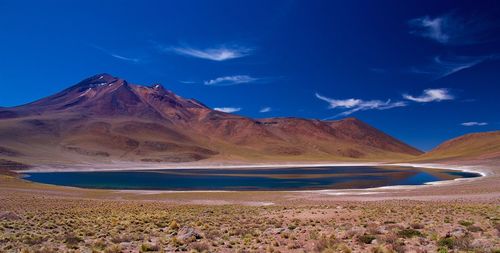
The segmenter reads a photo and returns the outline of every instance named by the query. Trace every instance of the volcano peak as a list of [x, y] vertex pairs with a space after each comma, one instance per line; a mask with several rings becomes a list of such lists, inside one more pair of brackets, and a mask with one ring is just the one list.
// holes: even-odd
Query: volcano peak
[[[386, 156], [411, 157], [421, 154], [420, 151], [386, 134], [355, 118], [332, 121], [313, 120], [297, 118], [271, 118], [260, 121], [228, 113], [218, 113], [197, 100], [184, 98], [156, 83], [149, 86], [129, 84], [126, 80], [103, 73], [88, 78], [65, 90], [32, 103], [14, 108], [1, 109], [0, 117], [12, 119], [16, 117], [20, 127], [28, 128], [27, 132], [42, 132], [49, 139], [59, 135], [59, 143], [75, 145], [81, 150], [86, 150], [88, 144], [94, 151], [79, 151], [87, 156], [96, 150], [109, 153], [109, 157], [122, 157], [123, 152], [131, 153], [127, 159], [152, 159], [160, 161], [170, 161], [170, 156], [190, 160], [204, 159], [219, 153], [225, 155], [242, 157], [288, 157], [349, 158], [378, 158]], [[33, 123], [33, 118], [40, 120]], [[125, 143], [119, 144], [120, 139]]]

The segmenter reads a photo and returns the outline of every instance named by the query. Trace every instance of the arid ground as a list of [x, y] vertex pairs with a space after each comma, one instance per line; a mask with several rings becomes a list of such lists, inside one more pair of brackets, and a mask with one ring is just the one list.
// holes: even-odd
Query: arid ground
[[[435, 185], [371, 189], [367, 190], [290, 192], [175, 192], [94, 190], [46, 185], [25, 181], [16, 174], [5, 172], [0, 177], [0, 252], [170, 252], [174, 251], [203, 252], [500, 252], [500, 189], [498, 160], [483, 161], [462, 161], [457, 164], [485, 173], [484, 177], [443, 183]], [[437, 166], [460, 166], [442, 163]]]

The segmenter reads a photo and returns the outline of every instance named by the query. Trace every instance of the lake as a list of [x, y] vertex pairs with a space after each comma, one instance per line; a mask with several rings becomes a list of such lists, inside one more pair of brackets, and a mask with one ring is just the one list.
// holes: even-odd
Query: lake
[[144, 190], [278, 190], [307, 190], [330, 189], [356, 189], [400, 185], [421, 185], [429, 182], [481, 176], [475, 173], [447, 170], [389, 166], [326, 166], [324, 167], [277, 168], [249, 168], [227, 169], [174, 169], [162, 170], [106, 172], [61, 172], [27, 173], [25, 179], [36, 182], [48, 184], [86, 188]]

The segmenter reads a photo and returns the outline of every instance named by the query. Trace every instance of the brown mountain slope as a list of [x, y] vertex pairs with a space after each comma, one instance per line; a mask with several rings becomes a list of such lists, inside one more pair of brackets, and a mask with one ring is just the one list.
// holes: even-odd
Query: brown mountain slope
[[434, 149], [418, 157], [419, 160], [448, 160], [493, 159], [500, 159], [500, 131], [494, 131], [492, 132], [487, 132], [467, 134], [444, 142]]
[[14, 160], [33, 163], [70, 162], [102, 162], [125, 161], [162, 162], [184, 162], [204, 159], [221, 160], [274, 161], [305, 160], [342, 160], [351, 159], [380, 160], [392, 158], [408, 158], [422, 153], [418, 150], [356, 119], [352, 118], [336, 121], [325, 121], [291, 118], [254, 119], [212, 110], [196, 100], [183, 98], [165, 89], [161, 85], [145, 86], [130, 84], [125, 80], [105, 74], [101, 74], [86, 79], [71, 87], [56, 94], [22, 106], [7, 108], [0, 108], [0, 151], [0, 158], [15, 154]]

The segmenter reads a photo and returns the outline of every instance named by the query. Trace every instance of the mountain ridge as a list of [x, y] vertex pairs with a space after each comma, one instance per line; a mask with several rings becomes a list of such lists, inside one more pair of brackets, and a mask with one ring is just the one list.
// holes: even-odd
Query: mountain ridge
[[412, 157], [422, 154], [422, 152], [355, 118], [332, 121], [325, 121], [292, 117], [255, 119], [214, 110], [194, 99], [183, 98], [157, 84], [146, 86], [128, 83], [126, 80], [103, 73], [85, 79], [55, 94], [24, 105], [8, 108], [0, 108], [0, 135], [3, 148], [26, 153], [26, 157], [37, 156], [37, 162], [43, 163], [52, 158], [68, 162], [82, 161], [101, 161], [110, 162], [118, 160], [149, 162], [187, 162], [207, 159], [220, 160], [362, 160], [382, 160], [395, 157]]
[[465, 134], [445, 141], [430, 151], [418, 157], [419, 160], [456, 160], [479, 159], [483, 160], [490, 159], [500, 159], [500, 131], [489, 131], [487, 132], [480, 132]]

